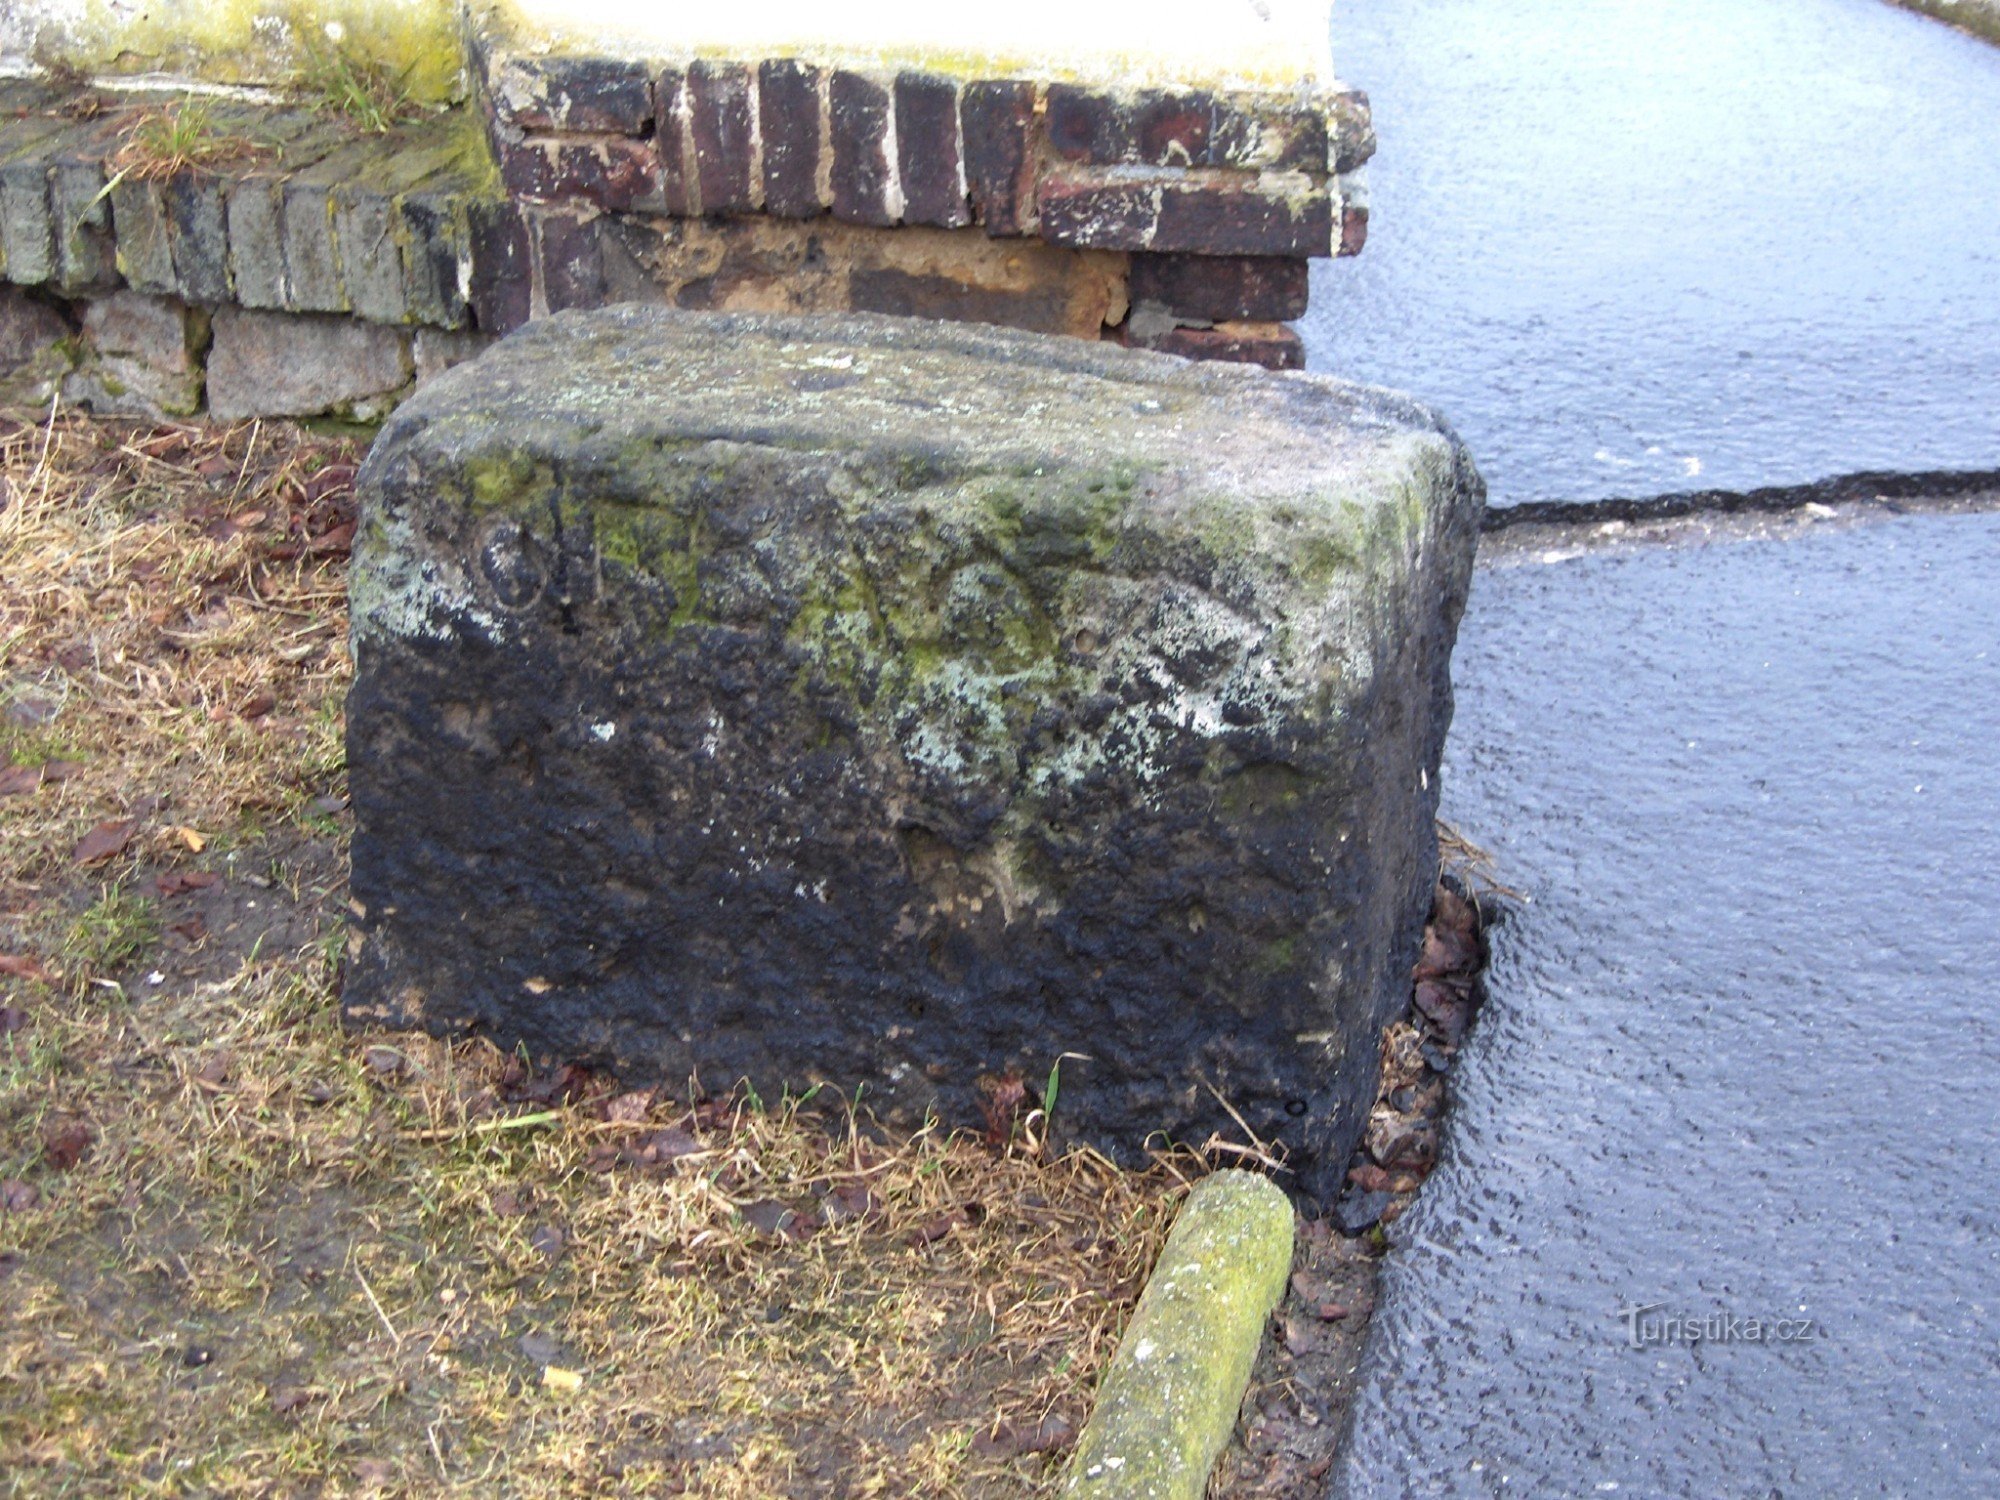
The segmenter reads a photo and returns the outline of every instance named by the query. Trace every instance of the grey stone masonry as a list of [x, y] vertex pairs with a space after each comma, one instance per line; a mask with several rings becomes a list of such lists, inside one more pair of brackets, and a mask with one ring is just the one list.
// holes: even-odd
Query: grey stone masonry
[[147, 114], [182, 107], [178, 94], [122, 94], [78, 118], [67, 99], [30, 80], [0, 81], [0, 276], [15, 284], [83, 298], [118, 287], [210, 310], [229, 305], [274, 312], [338, 312], [376, 323], [460, 327], [469, 319], [463, 288], [470, 279], [469, 203], [495, 197], [499, 186], [483, 135], [464, 111], [418, 117], [375, 136], [326, 114], [241, 101], [210, 105], [207, 132], [223, 149], [213, 163], [155, 177], [131, 152], [132, 129]]
[[1374, 1090], [1381, 1025], [1402, 1007], [1435, 877], [1436, 770], [1451, 705], [1449, 657], [1469, 577], [1483, 490], [1462, 448], [1431, 414], [1399, 397], [1318, 377], [1195, 363], [1078, 340], [891, 318], [790, 318], [624, 307], [549, 317], [418, 392], [388, 423], [365, 465], [351, 585], [356, 680], [348, 708], [355, 940], [343, 1004], [356, 1020], [483, 1031], [505, 1047], [614, 1065], [629, 1077], [856, 1091], [888, 1120], [977, 1122], [982, 1078], [1043, 1081], [1061, 1058], [1060, 1131], [1135, 1161], [1151, 1139], [1243, 1138], [1232, 1109], [1317, 1192], [1337, 1187]]

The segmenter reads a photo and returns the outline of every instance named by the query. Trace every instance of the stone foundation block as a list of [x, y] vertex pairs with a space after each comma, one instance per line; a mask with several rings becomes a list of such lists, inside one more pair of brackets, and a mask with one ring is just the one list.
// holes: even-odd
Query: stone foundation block
[[75, 330], [57, 307], [31, 298], [12, 286], [0, 285], [0, 406], [46, 408], [72, 364], [76, 345]]
[[1134, 1160], [1150, 1137], [1240, 1136], [1223, 1098], [1316, 1189], [1335, 1186], [1374, 1090], [1380, 1026], [1403, 1005], [1435, 874], [1436, 769], [1450, 709], [1448, 659], [1469, 575], [1483, 491], [1460, 445], [1430, 414], [1397, 396], [1312, 377], [1196, 364], [1080, 341], [891, 319], [698, 315], [624, 307], [539, 321], [417, 393], [389, 422], [365, 465], [351, 589], [357, 675], [348, 710], [355, 921], [345, 1011], [359, 1021], [477, 1029], [548, 1056], [602, 1060], [632, 1078], [855, 1090], [888, 1120], [977, 1122], [982, 1082], [1019, 1074], [1037, 1090], [1062, 1058], [1057, 1130]]
[[101, 414], [151, 417], [184, 416], [197, 412], [202, 405], [204, 373], [198, 354], [207, 317], [174, 299], [121, 291], [85, 305], [82, 313], [83, 355], [78, 369], [64, 384], [65, 399]]
[[257, 416], [339, 415], [364, 420], [381, 416], [414, 375], [405, 332], [353, 320], [251, 312], [227, 306], [216, 313], [207, 367], [209, 413], [222, 421]]

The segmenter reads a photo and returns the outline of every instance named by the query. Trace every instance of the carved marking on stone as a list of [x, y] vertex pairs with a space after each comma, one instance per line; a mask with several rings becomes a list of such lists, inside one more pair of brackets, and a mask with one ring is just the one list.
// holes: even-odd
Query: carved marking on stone
[[493, 603], [512, 613], [524, 612], [539, 602], [547, 588], [547, 572], [537, 554], [539, 550], [534, 536], [517, 520], [501, 517], [486, 527], [477, 544], [478, 575]]

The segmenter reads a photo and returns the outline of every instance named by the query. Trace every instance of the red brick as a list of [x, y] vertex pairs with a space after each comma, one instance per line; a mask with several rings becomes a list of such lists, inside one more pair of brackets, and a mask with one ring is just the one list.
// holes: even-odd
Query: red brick
[[1329, 102], [1329, 120], [1334, 136], [1332, 170], [1336, 173], [1346, 173], [1357, 169], [1373, 157], [1377, 143], [1372, 124], [1372, 112], [1368, 94], [1360, 89], [1334, 94]]
[[967, 181], [978, 218], [990, 237], [1009, 237], [1031, 232], [1035, 207], [1034, 164], [1030, 141], [1035, 119], [1035, 85], [1020, 81], [981, 81], [966, 86], [961, 107], [963, 147]]
[[550, 314], [572, 308], [595, 308], [605, 302], [604, 266], [598, 236], [599, 219], [582, 220], [570, 214], [558, 212], [539, 214], [535, 232], [546, 308]]
[[1075, 173], [1045, 179], [1037, 189], [1042, 238], [1051, 243], [1103, 249], [1178, 251], [1209, 255], [1273, 255], [1291, 258], [1329, 255], [1332, 248], [1332, 199], [1320, 188], [1288, 192], [1262, 186], [1250, 173], [1181, 178], [1170, 176], [1143, 182], [1119, 181], [1097, 173]]
[[971, 221], [961, 157], [958, 86], [948, 77], [907, 72], [898, 75], [894, 91], [899, 170], [904, 203], [903, 222], [953, 228], [964, 226]]
[[1327, 118], [1317, 105], [1286, 105], [1240, 97], [1220, 102], [1207, 164], [1220, 168], [1297, 170], [1323, 176], [1329, 168]]
[[1149, 248], [1205, 254], [1268, 254], [1296, 258], [1329, 255], [1333, 240], [1333, 200], [1327, 192], [1312, 188], [1289, 193], [1264, 190], [1249, 178], [1240, 185], [1221, 181], [1166, 183], [1161, 190], [1159, 223]]
[[512, 107], [500, 103], [501, 115], [520, 130], [620, 133], [635, 136], [644, 135], [653, 116], [652, 84], [642, 64], [597, 57], [506, 58], [498, 65], [504, 83], [526, 83], [526, 90], [511, 86], [504, 91], [509, 94], [529, 94]]
[[913, 274], [890, 268], [854, 269], [849, 278], [848, 304], [853, 310], [941, 320], [995, 324], [1057, 334], [1070, 331], [1070, 311], [1065, 287], [1052, 283], [1021, 290], [973, 286], [944, 275]]
[[824, 146], [822, 127], [822, 97], [825, 86], [823, 70], [802, 61], [783, 59], [760, 64], [758, 97], [765, 210], [773, 215], [791, 218], [811, 218], [823, 211], [818, 184], [819, 159]]
[[677, 68], [666, 68], [655, 80], [656, 118], [656, 147], [660, 162], [662, 206], [667, 215], [686, 217], [699, 213], [697, 176], [692, 140], [690, 100], [685, 72]]
[[1197, 360], [1255, 364], [1278, 370], [1303, 369], [1305, 363], [1302, 339], [1294, 330], [1277, 323], [1224, 323], [1211, 328], [1176, 328], [1147, 339], [1128, 339], [1132, 345]]
[[1263, 256], [1211, 256], [1140, 253], [1131, 258], [1128, 288], [1132, 305], [1156, 304], [1182, 320], [1204, 322], [1239, 320], [1282, 323], [1303, 316], [1308, 304], [1308, 266], [1305, 260]]
[[586, 202], [603, 209], [618, 210], [658, 206], [662, 196], [660, 158], [653, 141], [614, 136], [535, 138], [504, 144], [500, 162], [503, 183], [511, 195], [533, 201]]
[[755, 120], [752, 75], [747, 65], [697, 60], [688, 71], [691, 124], [701, 212], [706, 216], [754, 212], [762, 193], [754, 151]]
[[1051, 148], [1068, 160], [1095, 165], [1134, 163], [1162, 166], [1201, 166], [1207, 164], [1217, 102], [1207, 93], [1152, 90], [1112, 94], [1059, 83], [1048, 89], [1047, 128]]
[[502, 335], [526, 322], [530, 314], [532, 279], [530, 238], [520, 208], [510, 201], [476, 200], [468, 206], [470, 257], [468, 299], [479, 330]]
[[1150, 249], [1160, 216], [1158, 183], [1114, 183], [1097, 178], [1073, 179], [1046, 177], [1037, 184], [1037, 211], [1041, 237], [1051, 244], [1114, 249]]
[[1337, 253], [1341, 257], [1356, 256], [1362, 252], [1367, 239], [1369, 212], [1367, 206], [1349, 205], [1342, 210], [1340, 238]]
[[891, 92], [880, 83], [861, 74], [841, 70], [833, 73], [829, 83], [832, 162], [832, 210], [835, 216], [850, 222], [881, 226], [898, 222], [900, 205], [896, 165], [888, 149], [892, 104]]

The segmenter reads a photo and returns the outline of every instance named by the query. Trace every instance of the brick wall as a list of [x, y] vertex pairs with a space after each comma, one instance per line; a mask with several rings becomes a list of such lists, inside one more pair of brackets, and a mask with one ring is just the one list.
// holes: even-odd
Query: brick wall
[[26, 291], [0, 302], [0, 401], [64, 399], [124, 412], [378, 416], [418, 380], [528, 320], [567, 308], [633, 300], [739, 310], [876, 312], [993, 323], [1122, 342], [1192, 357], [1299, 366], [1310, 258], [1358, 253], [1368, 224], [1360, 170], [1374, 148], [1366, 97], [1351, 90], [1261, 94], [1189, 88], [1092, 88], [1076, 82], [856, 70], [797, 58], [701, 59], [679, 64], [523, 55], [479, 30], [468, 36], [474, 99], [463, 109], [415, 116], [382, 135], [277, 99], [214, 102], [209, 127], [244, 148], [211, 165], [164, 175], [132, 169], [128, 143], [136, 119], [180, 104], [180, 95], [0, 82], [0, 279]]

